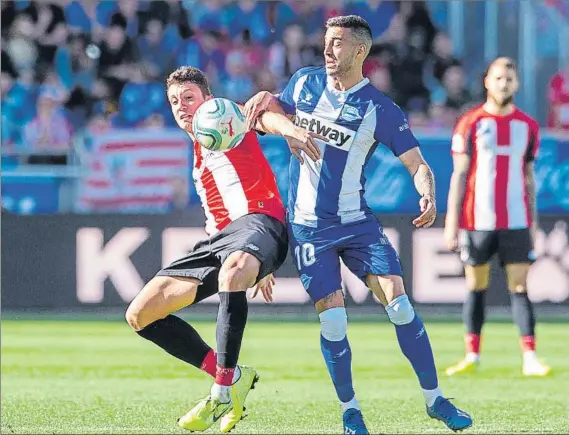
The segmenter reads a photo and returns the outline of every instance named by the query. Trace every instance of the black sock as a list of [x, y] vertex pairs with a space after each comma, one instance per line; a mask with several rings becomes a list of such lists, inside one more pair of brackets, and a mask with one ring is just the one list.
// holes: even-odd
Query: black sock
[[535, 319], [533, 310], [533, 306], [527, 294], [528, 293], [510, 293], [512, 310], [514, 320], [520, 331], [520, 336], [535, 336]]
[[189, 324], [178, 317], [169, 314], [166, 318], [155, 321], [141, 330], [136, 332], [142, 337], [154, 343], [171, 355], [187, 363], [199, 368], [204, 360], [206, 355], [212, 350], [203, 340], [197, 331]]
[[220, 292], [219, 295], [220, 302], [217, 321], [216, 335], [217, 345], [217, 363], [219, 367], [230, 369], [235, 368], [237, 364], [248, 313], [248, 305], [245, 291], [234, 291], [232, 292]]
[[467, 328], [467, 332], [470, 334], [481, 335], [482, 328], [485, 320], [485, 304], [484, 300], [486, 291], [469, 291], [468, 297], [463, 306], [463, 320]]

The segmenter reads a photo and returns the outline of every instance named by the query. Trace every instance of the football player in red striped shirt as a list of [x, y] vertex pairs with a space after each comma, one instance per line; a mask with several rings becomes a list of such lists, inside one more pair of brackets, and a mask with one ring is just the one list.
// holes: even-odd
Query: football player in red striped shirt
[[[127, 322], [140, 336], [154, 343], [175, 357], [206, 372], [216, 380], [209, 394], [177, 422], [180, 427], [193, 431], [204, 431], [220, 419], [220, 431], [227, 434], [242, 418], [245, 399], [258, 378], [256, 371], [249, 367], [237, 365], [248, 309], [246, 290], [255, 286], [253, 298], [260, 290], [267, 302], [271, 301], [272, 274], [283, 264], [288, 251], [288, 238], [285, 223], [285, 211], [273, 172], [261, 148], [255, 131], [248, 131], [238, 146], [226, 152], [212, 151], [202, 147], [194, 140], [194, 161], [193, 176], [206, 216], [206, 231], [210, 237], [200, 242], [186, 255], [159, 271], [133, 300], [126, 313]], [[167, 97], [177, 124], [193, 138], [192, 119], [199, 106], [205, 101], [213, 97], [204, 73], [196, 68], [184, 66], [171, 73], [167, 81]], [[216, 331], [217, 353], [206, 343], [192, 326], [172, 313], [209, 297], [218, 293], [220, 301]], [[311, 139], [317, 135], [293, 126], [286, 134], [296, 138], [294, 153], [302, 151], [315, 160], [320, 158], [318, 146]], [[281, 117], [288, 121], [283, 115], [266, 112], [258, 122], [266, 122], [268, 118]]]
[[469, 292], [463, 311], [467, 332], [465, 337], [466, 357], [456, 365], [445, 370], [447, 375], [471, 372], [477, 369], [480, 361], [480, 344], [485, 315], [484, 298], [490, 279], [490, 260], [496, 253], [506, 272], [514, 319], [520, 331], [523, 360], [523, 374], [529, 376], [546, 376], [551, 369], [537, 358], [535, 350], [535, 319], [531, 302], [527, 293], [527, 276], [530, 265], [535, 259], [533, 247], [537, 221], [534, 174], [534, 161], [539, 148], [539, 128], [537, 122], [514, 105], [513, 98], [519, 86], [516, 67], [512, 59], [501, 57], [493, 61], [486, 74], [487, 101], [463, 115], [457, 123], [452, 140], [452, 149], [454, 169], [451, 180], [445, 227], [445, 238], [449, 249], [458, 251], [465, 268], [466, 281]]

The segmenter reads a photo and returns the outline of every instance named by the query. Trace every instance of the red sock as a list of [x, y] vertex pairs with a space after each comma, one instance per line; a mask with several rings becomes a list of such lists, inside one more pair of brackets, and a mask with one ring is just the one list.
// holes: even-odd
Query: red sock
[[215, 378], [215, 383], [219, 385], [226, 386], [231, 386], [233, 382], [234, 373], [236, 368], [225, 368], [218, 365]]
[[216, 353], [212, 348], [205, 357], [200, 367], [200, 369], [208, 374], [213, 377], [216, 377], [216, 371], [217, 355]]
[[535, 340], [535, 336], [531, 335], [525, 335], [520, 338], [520, 342], [522, 351], [535, 351], [536, 345]]
[[479, 354], [480, 352], [480, 348], [481, 336], [476, 334], [469, 333], [464, 336], [466, 351], [468, 353], [472, 353]]

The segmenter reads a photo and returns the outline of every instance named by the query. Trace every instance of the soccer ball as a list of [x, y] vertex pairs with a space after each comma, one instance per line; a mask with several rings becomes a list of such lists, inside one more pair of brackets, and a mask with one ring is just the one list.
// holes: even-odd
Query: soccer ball
[[192, 123], [192, 128], [195, 139], [202, 146], [213, 151], [227, 151], [233, 149], [241, 143], [245, 134], [245, 121], [244, 117], [236, 103], [227, 99], [221, 98], [215, 98], [206, 101], [200, 106], [194, 115]]

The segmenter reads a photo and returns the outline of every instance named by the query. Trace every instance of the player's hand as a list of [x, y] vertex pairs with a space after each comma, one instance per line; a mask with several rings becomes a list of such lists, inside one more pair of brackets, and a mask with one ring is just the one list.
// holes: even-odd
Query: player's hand
[[273, 274], [269, 274], [258, 282], [253, 291], [250, 297], [251, 299], [255, 298], [260, 290], [266, 303], [270, 303], [273, 302], [272, 293], [272, 289], [275, 284], [275, 280]]
[[459, 246], [458, 245], [458, 229], [456, 225], [446, 224], [444, 231], [444, 235], [445, 241], [447, 246], [450, 251], [458, 251]]
[[431, 226], [435, 221], [436, 217], [436, 207], [435, 198], [432, 196], [423, 196], [420, 200], [419, 204], [420, 206], [421, 215], [414, 219], [412, 223], [418, 228], [427, 228]]
[[270, 92], [266, 91], [261, 91], [252, 97], [245, 103], [243, 111], [246, 121], [245, 123], [246, 131], [253, 129], [258, 117], [265, 111], [266, 111], [272, 102], [273, 96]]
[[300, 162], [302, 164], [304, 164], [304, 159], [299, 151], [302, 151], [311, 159], [315, 162], [322, 158], [322, 153], [319, 146], [315, 141], [315, 138], [326, 142], [330, 141], [327, 138], [319, 134], [311, 132], [302, 128], [299, 127], [295, 128], [294, 136], [284, 136], [287, 142], [291, 152]]

